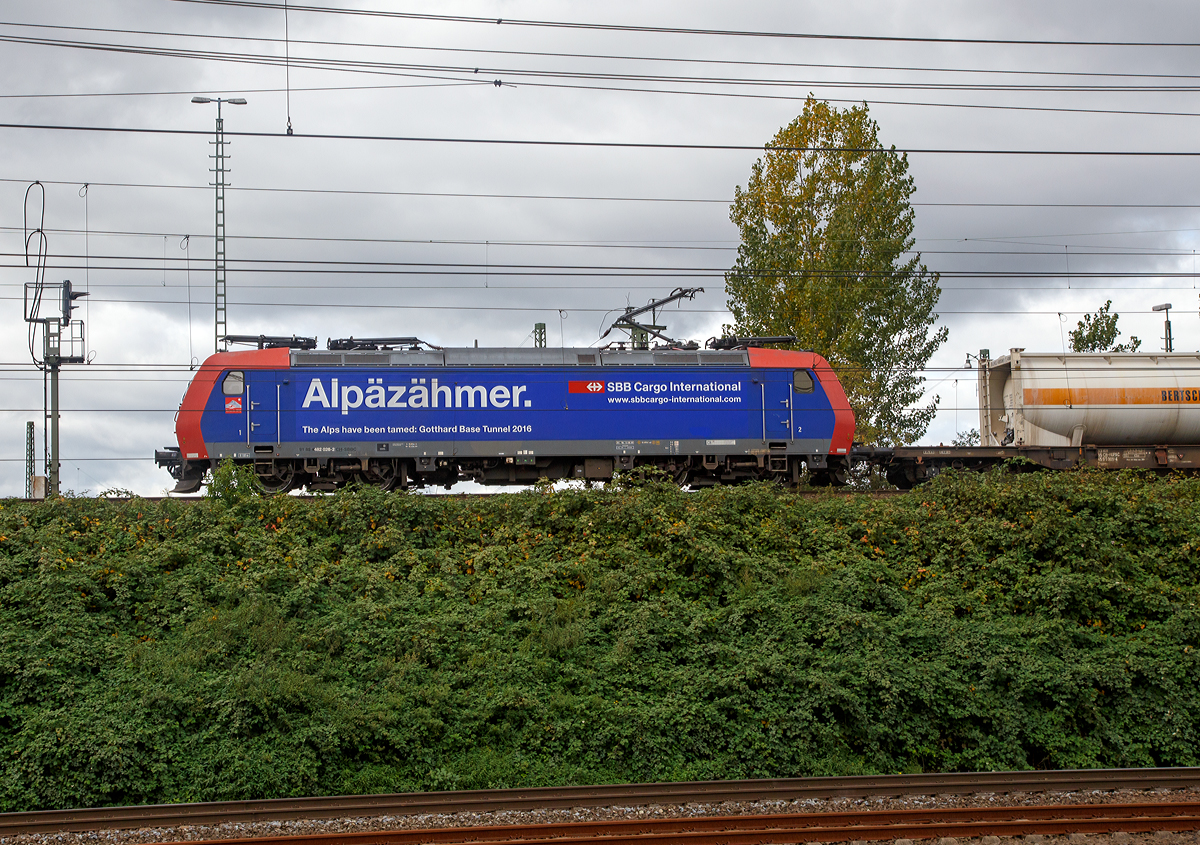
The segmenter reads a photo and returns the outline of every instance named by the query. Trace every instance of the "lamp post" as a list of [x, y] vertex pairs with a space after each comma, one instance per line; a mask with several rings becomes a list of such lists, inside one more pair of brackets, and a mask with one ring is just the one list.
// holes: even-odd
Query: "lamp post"
[[1165, 352], [1173, 352], [1173, 342], [1169, 312], [1172, 306], [1169, 302], [1151, 307], [1153, 312], [1165, 312], [1165, 320], [1164, 347]]
[[214, 352], [221, 352], [221, 340], [227, 333], [226, 284], [225, 267], [225, 201], [224, 190], [227, 185], [225, 181], [225, 143], [221, 110], [222, 102], [234, 105], [246, 105], [248, 100], [240, 97], [230, 98], [194, 96], [192, 102], [198, 104], [217, 103], [217, 114], [215, 127], [214, 154], [215, 167], [209, 172], [214, 172], [215, 200], [215, 303]]

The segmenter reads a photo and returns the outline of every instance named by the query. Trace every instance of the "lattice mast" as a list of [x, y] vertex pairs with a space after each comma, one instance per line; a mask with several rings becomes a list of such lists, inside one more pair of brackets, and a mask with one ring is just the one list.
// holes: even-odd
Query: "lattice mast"
[[223, 339], [227, 332], [225, 213], [225, 190], [226, 186], [225, 151], [226, 144], [220, 108], [221, 100], [217, 99], [218, 111], [216, 120], [215, 137], [213, 143], [214, 153], [211, 157], [216, 165], [209, 171], [214, 174], [215, 200], [215, 307], [214, 352], [221, 352]]
[[26, 461], [25, 484], [25, 498], [28, 499], [32, 498], [33, 492], [33, 477], [36, 473], [35, 422], [31, 420], [27, 422], [26, 431]]
[[221, 107], [224, 102], [233, 105], [245, 105], [247, 100], [240, 97], [229, 98], [196, 96], [191, 99], [193, 103], [201, 104], [216, 103], [217, 107], [214, 140], [209, 142], [214, 148], [211, 157], [215, 164], [209, 171], [214, 174], [215, 201], [214, 264], [215, 279], [214, 304], [214, 352], [219, 352], [227, 348], [224, 339], [227, 332], [225, 209], [225, 188], [229, 187], [226, 177], [229, 172], [225, 165], [227, 156]]

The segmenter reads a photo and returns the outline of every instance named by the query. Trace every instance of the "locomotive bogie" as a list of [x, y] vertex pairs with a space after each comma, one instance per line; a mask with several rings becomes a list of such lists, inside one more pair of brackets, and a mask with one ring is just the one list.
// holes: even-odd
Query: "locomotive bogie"
[[[319, 462], [289, 459], [253, 460], [235, 459], [233, 463], [250, 468], [262, 492], [270, 496], [298, 489], [331, 492], [356, 482], [386, 490], [404, 490], [452, 486], [465, 480], [484, 486], [530, 485], [542, 481], [569, 481], [602, 482], [612, 480], [616, 471], [655, 470], [685, 487], [700, 488], [759, 480], [773, 480], [795, 485], [803, 478], [812, 486], [845, 485], [850, 464], [844, 458], [831, 462], [786, 455], [760, 459], [756, 456], [680, 456], [671, 459], [639, 458], [634, 459], [545, 457], [521, 464], [502, 459], [478, 460], [437, 459], [424, 463], [417, 459], [384, 459], [334, 458]], [[199, 489], [202, 477], [193, 463], [189, 469], [196, 482], [193, 489]]]

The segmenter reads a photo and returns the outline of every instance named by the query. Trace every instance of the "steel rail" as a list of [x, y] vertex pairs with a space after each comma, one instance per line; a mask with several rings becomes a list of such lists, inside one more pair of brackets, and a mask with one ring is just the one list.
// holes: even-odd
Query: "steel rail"
[[1002, 835], [1130, 832], [1200, 830], [1200, 802], [1167, 803], [1021, 806], [826, 813], [613, 820], [551, 824], [489, 826], [299, 835], [213, 840], [212, 845], [453, 845], [545, 845], [556, 841], [576, 845], [636, 845], [640, 843], [671, 843], [675, 845], [757, 845], [762, 842], [785, 843]]
[[[858, 490], [847, 490], [843, 488], [827, 488], [803, 490], [798, 491], [781, 488], [779, 493], [802, 498], [859, 497], [880, 498], [909, 495], [913, 491], [896, 489]], [[518, 493], [532, 485], [511, 485], [507, 489], [484, 492], [434, 493], [429, 495], [434, 498], [455, 499], [468, 499]], [[206, 495], [189, 495], [183, 496], [155, 496], [135, 497], [141, 501], [156, 503], [167, 501], [190, 503], [211, 501]], [[69, 501], [102, 501], [114, 504], [126, 504], [135, 500], [127, 497], [71, 497]], [[7, 498], [0, 497], [0, 502], [18, 504], [38, 504], [53, 503], [56, 499], [28, 499], [15, 497]], [[332, 492], [321, 496], [307, 494], [287, 497], [294, 500], [309, 501], [332, 498], [336, 493]], [[411, 495], [426, 495], [418, 492]]]
[[807, 799], [890, 797], [921, 795], [997, 794], [1200, 788], [1200, 767], [1172, 768], [996, 772], [688, 782], [434, 792], [112, 807], [0, 814], [0, 836], [30, 833], [288, 820], [591, 807], [792, 800]]

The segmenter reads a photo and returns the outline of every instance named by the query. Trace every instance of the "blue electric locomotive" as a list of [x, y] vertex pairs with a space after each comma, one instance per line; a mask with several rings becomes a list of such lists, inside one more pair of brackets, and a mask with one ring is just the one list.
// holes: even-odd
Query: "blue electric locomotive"
[[330, 350], [280, 347], [214, 354], [203, 363], [188, 388], [177, 417], [178, 447], [156, 452], [156, 461], [177, 479], [176, 493], [196, 492], [210, 469], [226, 458], [251, 466], [265, 491], [332, 490], [356, 480], [385, 487], [451, 486], [462, 479], [485, 484], [526, 484], [545, 478], [608, 479], [617, 470], [654, 465], [683, 483], [698, 486], [756, 478], [797, 479], [805, 467], [818, 478], [838, 479], [847, 471], [855, 416], [829, 363], [815, 353], [761, 349], [437, 348], [409, 339], [402, 341], [330, 341]]

